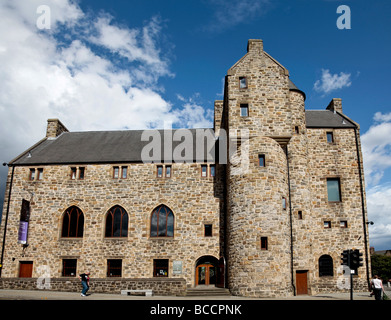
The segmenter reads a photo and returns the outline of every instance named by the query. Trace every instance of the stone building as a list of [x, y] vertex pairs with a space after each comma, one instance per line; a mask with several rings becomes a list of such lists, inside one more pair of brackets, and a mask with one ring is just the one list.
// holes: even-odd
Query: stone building
[[122, 289], [151, 288], [155, 294], [183, 295], [192, 288], [204, 285], [228, 288], [231, 294], [252, 297], [279, 297], [345, 290], [347, 273], [343, 274], [340, 257], [343, 250], [358, 249], [364, 253], [364, 265], [355, 271], [355, 287], [366, 288], [370, 271], [366, 207], [359, 126], [343, 113], [341, 99], [333, 99], [324, 110], [305, 110], [305, 94], [290, 81], [288, 70], [263, 50], [263, 40], [249, 40], [246, 55], [228, 70], [225, 80], [224, 100], [215, 102], [214, 129], [71, 132], [57, 119], [48, 119], [47, 136], [10, 162], [1, 231], [4, 236], [0, 284], [4, 288], [38, 288], [43, 286], [55, 290], [80, 290], [77, 275], [87, 270], [91, 272], [95, 292], [118, 292]]

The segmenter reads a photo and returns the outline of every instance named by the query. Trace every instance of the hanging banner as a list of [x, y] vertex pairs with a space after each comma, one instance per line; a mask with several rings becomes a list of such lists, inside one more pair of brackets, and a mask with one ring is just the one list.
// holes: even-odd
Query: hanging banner
[[28, 227], [30, 215], [30, 202], [24, 199], [23, 198], [20, 216], [20, 220], [18, 236], [18, 243], [21, 244], [26, 244], [27, 242]]

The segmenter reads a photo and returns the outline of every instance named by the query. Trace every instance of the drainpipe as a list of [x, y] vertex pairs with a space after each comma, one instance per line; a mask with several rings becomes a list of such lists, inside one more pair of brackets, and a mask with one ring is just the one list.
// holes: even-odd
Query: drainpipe
[[286, 145], [286, 149], [285, 150], [286, 154], [287, 166], [288, 188], [289, 194], [289, 204], [290, 224], [290, 245], [291, 265], [291, 284], [293, 289], [293, 293], [295, 297], [296, 295], [296, 289], [294, 283], [294, 278], [293, 257], [293, 236], [292, 215], [292, 209], [291, 196], [290, 175], [289, 161], [288, 152], [288, 145]]
[[367, 282], [368, 288], [370, 288], [369, 267], [368, 251], [367, 234], [365, 212], [364, 193], [363, 188], [362, 173], [361, 166], [361, 162], [359, 148], [357, 133], [357, 127], [355, 124], [354, 130], [355, 134], [355, 138], [357, 155], [358, 162], [359, 178], [360, 182], [361, 202], [362, 208], [363, 228], [364, 234], [365, 254], [366, 270], [367, 278]]
[[[14, 165], [10, 165], [12, 166], [11, 180], [10, 181], [8, 198], [6, 214], [5, 222], [4, 227], [4, 233], [3, 238], [2, 249], [0, 265], [0, 279], [1, 277], [3, 266], [3, 262], [5, 246], [6, 236], [7, 227], [9, 211], [11, 196], [13, 181], [15, 167]], [[5, 163], [3, 163], [3, 166], [7, 165], [10, 166], [9, 164]]]

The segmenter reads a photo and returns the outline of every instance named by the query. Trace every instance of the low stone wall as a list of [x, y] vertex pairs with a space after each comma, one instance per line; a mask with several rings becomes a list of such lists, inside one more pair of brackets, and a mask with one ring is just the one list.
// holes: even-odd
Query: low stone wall
[[[94, 293], [107, 293], [120, 294], [121, 290], [142, 289], [153, 289], [153, 295], [166, 296], [185, 296], [186, 292], [186, 281], [183, 279], [168, 279], [158, 278], [136, 279], [123, 279], [119, 278], [115, 279], [106, 279], [93, 278], [90, 282], [90, 291]], [[79, 279], [71, 278], [2, 278], [0, 281], [0, 289], [29, 290], [38, 290], [42, 289], [46, 290], [72, 292], [81, 292], [82, 288]]]

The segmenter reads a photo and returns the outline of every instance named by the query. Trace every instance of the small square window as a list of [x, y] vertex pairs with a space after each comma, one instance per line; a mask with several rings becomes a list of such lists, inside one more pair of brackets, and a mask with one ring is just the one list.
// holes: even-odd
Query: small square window
[[331, 221], [324, 221], [324, 228], [327, 229], [331, 228]]
[[268, 250], [268, 238], [266, 237], [261, 237], [261, 250]]
[[65, 277], [76, 277], [76, 271], [77, 263], [77, 259], [63, 259], [63, 263], [62, 276]]
[[113, 166], [113, 177], [114, 179], [118, 179], [119, 177], [119, 167], [115, 166], [114, 168]]
[[168, 277], [168, 273], [169, 261], [168, 259], [154, 259], [154, 266], [153, 273], [153, 277]]
[[201, 176], [203, 177], [207, 177], [207, 165], [201, 165]]
[[170, 178], [172, 173], [171, 170], [171, 165], [166, 165], [165, 168], [165, 176], [166, 178]]
[[212, 224], [205, 224], [204, 227], [204, 236], [207, 237], [212, 237]]
[[85, 168], [83, 167], [79, 167], [79, 179], [82, 180], [84, 179], [85, 175]]
[[122, 169], [121, 177], [122, 179], [126, 179], [127, 177], [127, 171], [128, 167], [127, 166], [123, 166]]
[[245, 77], [239, 77], [239, 86], [242, 90], [243, 89], [247, 88], [247, 78]]
[[240, 116], [243, 117], [247, 117], [249, 113], [248, 112], [248, 104], [240, 104]]
[[215, 177], [216, 173], [216, 170], [215, 165], [210, 165], [210, 175], [211, 177]]
[[282, 200], [282, 206], [283, 210], [286, 210], [287, 208], [287, 202], [285, 197], [283, 197]]
[[74, 180], [76, 179], [76, 175], [77, 169], [76, 167], [72, 167], [71, 170], [71, 179]]
[[29, 180], [35, 180], [35, 169], [30, 169]]
[[122, 275], [122, 259], [108, 259], [107, 262], [107, 277], [121, 277]]
[[265, 167], [265, 156], [264, 154], [260, 154], [258, 157], [258, 161], [259, 167]]
[[42, 180], [43, 178], [43, 168], [39, 168], [38, 171], [38, 175], [37, 180]]
[[333, 143], [334, 141], [333, 132], [327, 132], [326, 134], [327, 138], [327, 142], [329, 143]]
[[162, 165], [158, 165], [157, 168], [157, 176], [158, 178], [162, 178], [163, 176], [163, 167]]
[[343, 220], [345, 221], [340, 221], [340, 227], [343, 228], [347, 228], [348, 226], [347, 221]]
[[303, 216], [302, 211], [298, 211], [298, 219], [301, 220], [303, 219]]

